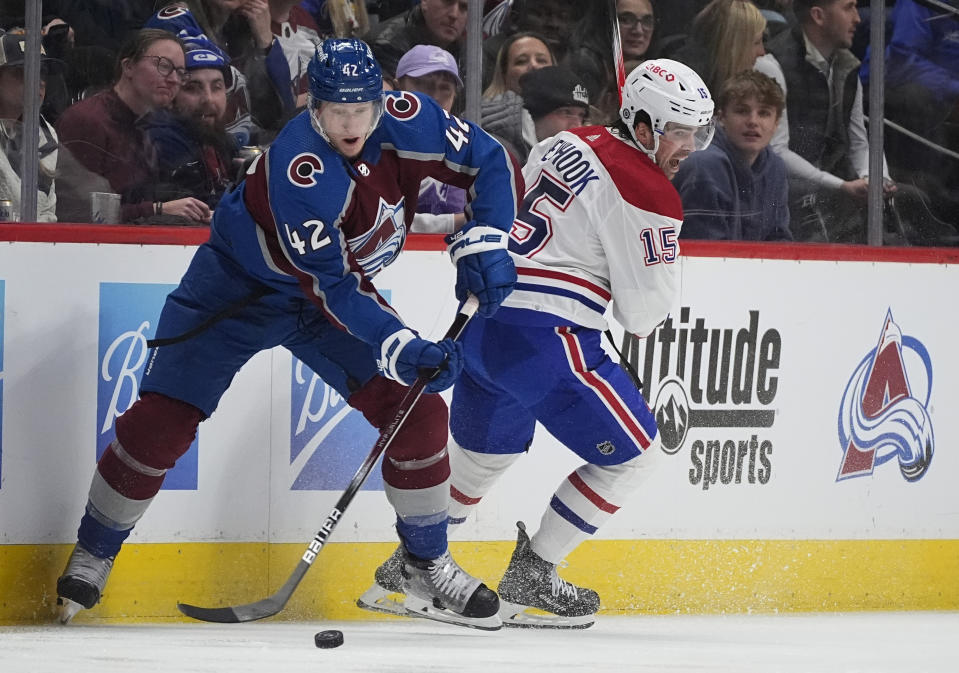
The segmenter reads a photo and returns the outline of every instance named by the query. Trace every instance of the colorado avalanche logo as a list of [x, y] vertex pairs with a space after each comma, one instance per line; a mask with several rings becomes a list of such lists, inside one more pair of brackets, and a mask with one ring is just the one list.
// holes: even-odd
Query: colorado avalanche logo
[[405, 222], [403, 198], [396, 204], [389, 204], [380, 196], [378, 214], [374, 226], [363, 234], [348, 241], [349, 246], [358, 262], [368, 276], [372, 277], [381, 269], [392, 262], [404, 244], [407, 232]]
[[324, 168], [322, 160], [314, 154], [310, 153], [302, 153], [295, 156], [288, 165], [288, 177], [291, 183], [302, 188], [308, 188], [317, 184], [314, 174], [323, 174]]
[[421, 111], [421, 104], [418, 98], [414, 95], [405, 91], [385, 96], [385, 111], [393, 117], [402, 121], [407, 121], [415, 117]]
[[836, 481], [872, 474], [874, 467], [897, 457], [900, 470], [906, 481], [913, 482], [924, 476], [932, 460], [934, 449], [933, 427], [928, 411], [932, 387], [932, 370], [930, 357], [924, 345], [913, 337], [904, 336], [889, 311], [886, 316], [878, 345], [858, 365], [843, 394], [839, 416], [838, 433], [843, 456]]

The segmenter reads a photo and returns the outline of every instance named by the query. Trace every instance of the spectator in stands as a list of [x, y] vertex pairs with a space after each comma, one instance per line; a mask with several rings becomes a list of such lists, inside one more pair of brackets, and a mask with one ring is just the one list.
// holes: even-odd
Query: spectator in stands
[[309, 83], [307, 73], [307, 66], [317, 48], [326, 37], [332, 37], [331, 33], [323, 34], [311, 15], [302, 7], [298, 5], [298, 0], [268, 0], [271, 20], [270, 29], [281, 47], [289, 66], [291, 87], [295, 100], [295, 110], [302, 110], [306, 107]]
[[570, 40], [577, 16], [586, 11], [593, 11], [598, 3], [592, 2], [584, 3], [580, 0], [528, 0], [522, 2], [516, 19], [517, 30], [531, 31], [543, 35], [558, 62], [562, 61], [570, 44]]
[[[398, 89], [422, 93], [431, 97], [445, 110], [451, 113], [458, 93], [464, 88], [453, 54], [433, 45], [416, 45], [401, 58], [397, 66]], [[463, 189], [440, 182], [432, 178], [425, 178], [421, 184], [412, 230], [417, 233], [451, 233], [459, 229], [466, 221], [464, 211], [466, 203], [466, 193]]]
[[[859, 62], [849, 50], [856, 27], [860, 20], [855, 0], [795, 0], [794, 8], [799, 24], [781, 33], [768, 44], [770, 53], [757, 60], [755, 68], [776, 79], [786, 95], [786, 108], [770, 144], [786, 163], [790, 187], [791, 229], [795, 240], [866, 243], [865, 206], [868, 184], [868, 142], [863, 120], [862, 88], [858, 75]], [[896, 190], [891, 180], [884, 183], [888, 192]]]
[[[418, 0], [368, 0], [369, 10], [371, 14], [375, 14], [378, 22], [383, 22], [389, 19], [407, 11]], [[304, 0], [304, 5], [310, 5], [325, 4], [327, 0]]]
[[523, 31], [515, 33], [505, 38], [495, 60], [491, 82], [483, 92], [483, 100], [490, 101], [508, 91], [520, 94], [519, 79], [528, 71], [557, 64], [554, 56], [544, 37], [536, 33]]
[[372, 30], [368, 40], [376, 58], [385, 74], [395, 75], [397, 66], [402, 55], [418, 44], [431, 44], [442, 48], [452, 54], [459, 62], [464, 47], [468, 0], [422, 0], [409, 10], [382, 23]]
[[[115, 23], [98, 26], [92, 25], [90, 17], [78, 17], [77, 6], [89, 8], [95, 16], [93, 8], [89, 6], [93, 0], [45, 0], [41, 20], [42, 45], [51, 60], [48, 64], [46, 75], [46, 91], [41, 111], [50, 123], [55, 124], [63, 110], [81, 97], [87, 91], [94, 92], [110, 86], [117, 39], [112, 43], [110, 48], [91, 43], [91, 39], [107, 36], [103, 31], [124, 21], [135, 8], [116, 10]], [[0, 3], [0, 29], [25, 26], [24, 4], [23, 0], [16, 2]], [[84, 32], [78, 33], [71, 24], [73, 19], [78, 19], [84, 31], [91, 30], [92, 36]], [[142, 18], [136, 25], [137, 30], [142, 24]]]
[[[613, 44], [611, 28], [613, 19], [610, 4], [600, 2], [578, 22], [571, 37], [571, 46], [564, 63], [586, 81], [591, 83], [591, 104], [596, 107], [599, 119], [594, 120], [599, 123], [611, 123], [619, 118], [619, 87], [616, 79], [613, 58]], [[650, 57], [650, 48], [654, 33], [656, 20], [650, 0], [617, 0], [615, 9], [619, 28], [624, 61], [633, 67]], [[631, 72], [631, 67], [625, 67], [625, 73]]]
[[672, 58], [672, 54], [688, 40], [690, 27], [696, 14], [708, 4], [709, 0], [653, 0], [653, 6], [657, 19], [657, 57]]
[[497, 55], [492, 80], [484, 92], [481, 104], [482, 124], [485, 130], [496, 129], [495, 133], [501, 141], [505, 140], [514, 150], [523, 145], [521, 141], [524, 124], [532, 129], [532, 122], [524, 106], [519, 82], [522, 76], [533, 70], [555, 65], [555, 59], [544, 37], [534, 33], [523, 31], [506, 36]]
[[[55, 17], [62, 19], [73, 30], [76, 46], [81, 49], [92, 47], [107, 54], [107, 62], [112, 64], [119, 47], [141, 28], [155, 10], [156, 0], [124, 0], [120, 2], [111, 2], [107, 0], [43, 0], [43, 21], [45, 25]], [[98, 62], [105, 57], [98, 55], [94, 57]], [[81, 57], [87, 59], [89, 53]]]
[[642, 61], [648, 58], [647, 53], [650, 48], [655, 28], [655, 19], [654, 10], [650, 0], [617, 0], [616, 7], [622, 49], [624, 60]]
[[768, 146], [785, 105], [782, 90], [774, 80], [754, 70], [748, 70], [736, 74], [725, 83], [717, 98], [717, 129], [711, 144], [706, 150], [693, 153], [682, 163], [673, 181], [681, 197], [684, 215], [681, 239], [741, 240], [773, 241], [793, 239], [789, 228], [788, 189], [785, 164]]
[[191, 197], [161, 203], [154, 197], [155, 163], [139, 120], [154, 109], [170, 107], [186, 74], [183, 46], [176, 37], [165, 31], [144, 29], [133, 36], [119, 51], [114, 84], [112, 88], [85, 99], [67, 109], [58, 121], [57, 130], [61, 145], [58, 164], [58, 198], [57, 213], [59, 221], [86, 221], [89, 216], [89, 193], [96, 190], [121, 194], [121, 219], [126, 222], [166, 213], [201, 222], [209, 220], [209, 207], [203, 202]]
[[[361, 0], [303, 0], [297, 5], [308, 13], [318, 28], [321, 35], [325, 37], [355, 37], [361, 39], [365, 38], [370, 28], [369, 9], [374, 7], [374, 3]], [[376, 15], [379, 21], [385, 21], [389, 16]], [[406, 0], [406, 7], [401, 10], [409, 9], [410, 1]]]
[[267, 0], [187, 0], [167, 3], [147, 21], [146, 27], [166, 30], [176, 35], [189, 47], [192, 41], [213, 42], [231, 58], [231, 69], [228, 87], [227, 127], [241, 146], [260, 142], [259, 130], [276, 131], [294, 111], [296, 102], [290, 83], [290, 68], [282, 49], [271, 30], [271, 17]]
[[185, 59], [187, 76], [173, 102], [172, 110], [162, 109], [152, 112], [146, 124], [148, 137], [156, 155], [157, 165], [156, 199], [167, 200], [192, 196], [204, 202], [212, 211], [225, 191], [233, 185], [237, 167], [238, 149], [232, 136], [226, 132], [224, 122], [226, 106], [226, 80], [229, 62], [228, 57], [212, 43], [186, 51]]
[[756, 5], [749, 0], [713, 0], [693, 18], [690, 37], [685, 46], [676, 52], [672, 58], [690, 66], [701, 76], [710, 91], [718, 92], [729, 78], [739, 72], [753, 68], [757, 58], [764, 54], [763, 39], [766, 21]]
[[514, 156], [520, 164], [525, 163], [530, 151], [535, 144], [562, 131], [585, 125], [589, 107], [588, 90], [583, 80], [564, 65], [531, 70], [520, 79], [524, 111], [519, 128], [511, 119], [483, 119], [483, 128], [498, 139]]
[[[26, 33], [22, 31], [11, 31], [0, 35], [0, 199], [9, 200], [15, 213], [21, 213], [21, 176], [23, 152], [24, 69]], [[56, 222], [56, 192], [54, 179], [58, 152], [58, 139], [55, 130], [41, 114], [39, 120], [39, 152], [37, 210], [37, 222]], [[42, 102], [45, 89], [45, 71], [48, 60], [44, 54], [41, 58], [40, 98]]]
[[[553, 63], [558, 63], [564, 58], [571, 44], [572, 31], [576, 24], [575, 16], [583, 14], [583, 8], [579, 6], [580, 0], [514, 0], [505, 20], [499, 27], [499, 31], [483, 39], [483, 78], [482, 87], [485, 91], [491, 84], [493, 73], [497, 71], [495, 65], [504, 45], [516, 33], [530, 33], [535, 35], [546, 44], [552, 56]], [[590, 3], [590, 12], [597, 8], [601, 3]]]
[[399, 90], [422, 92], [434, 99], [446, 112], [452, 112], [457, 96], [463, 87], [455, 59], [449, 52], [433, 45], [416, 45], [403, 56], [398, 63], [396, 75]]
[[792, 0], [753, 0], [756, 5], [760, 10], [767, 23], [766, 26], [765, 39], [771, 39], [795, 23], [795, 16], [792, 11]]
[[[933, 6], [911, 0], [897, 0], [890, 13], [891, 33], [885, 53], [885, 118], [890, 122], [885, 129], [885, 148], [893, 178], [916, 186], [925, 194], [936, 217], [951, 222], [951, 244], [955, 244], [955, 228], [959, 226], [959, 132], [959, 4]], [[868, 50], [859, 73], [864, 85], [868, 87], [870, 54]], [[931, 238], [921, 242], [937, 244], [936, 235], [930, 232]], [[921, 140], [929, 141], [939, 147], [931, 147]], [[910, 137], [910, 132], [921, 138]]]

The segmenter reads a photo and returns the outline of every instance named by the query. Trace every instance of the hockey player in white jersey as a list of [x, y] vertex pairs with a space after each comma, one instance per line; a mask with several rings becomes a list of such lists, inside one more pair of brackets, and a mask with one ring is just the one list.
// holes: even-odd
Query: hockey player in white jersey
[[[620, 119], [614, 125], [577, 128], [541, 142], [533, 150], [524, 169], [527, 191], [511, 231], [509, 249], [517, 268], [518, 282], [495, 316], [472, 321], [463, 336], [465, 368], [454, 388], [450, 420], [451, 496], [450, 525], [462, 523], [498, 478], [531, 445], [536, 420], [586, 462], [561, 482], [547, 506], [537, 531], [530, 538], [520, 521], [517, 545], [498, 588], [504, 625], [555, 628], [584, 628], [593, 624], [601, 600], [595, 591], [570, 584], [557, 575], [557, 565], [583, 541], [590, 538], [648, 476], [659, 452], [656, 421], [644, 398], [624, 370], [605, 353], [600, 343], [609, 304], [614, 318], [628, 331], [644, 337], [666, 318], [677, 292], [677, 267], [682, 211], [679, 195], [670, 182], [684, 157], [709, 145], [713, 131], [713, 100], [699, 76], [682, 63], [663, 59], [644, 62], [629, 74], [623, 87]], [[399, 588], [398, 553], [377, 569], [374, 585], [357, 602], [362, 607], [390, 612], [395, 604], [389, 595]]]

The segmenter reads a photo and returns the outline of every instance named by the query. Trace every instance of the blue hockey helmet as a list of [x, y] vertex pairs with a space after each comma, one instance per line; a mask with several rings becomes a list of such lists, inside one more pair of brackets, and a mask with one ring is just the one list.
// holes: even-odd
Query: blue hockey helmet
[[335, 38], [325, 40], [316, 50], [308, 66], [309, 92], [315, 106], [321, 101], [353, 103], [379, 100], [382, 96], [383, 86], [381, 69], [368, 45], [359, 39], [349, 38], [344, 39]]

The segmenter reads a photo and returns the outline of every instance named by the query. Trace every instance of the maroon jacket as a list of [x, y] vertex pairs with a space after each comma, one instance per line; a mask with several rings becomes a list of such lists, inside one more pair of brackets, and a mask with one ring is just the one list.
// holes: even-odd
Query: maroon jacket
[[113, 191], [120, 194], [122, 206], [121, 218], [125, 223], [141, 217], [153, 215], [153, 188], [156, 164], [153, 151], [134, 112], [110, 89], [83, 100], [65, 110], [58, 121], [56, 128], [60, 141], [61, 150], [68, 150], [83, 167], [107, 179]]

